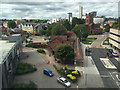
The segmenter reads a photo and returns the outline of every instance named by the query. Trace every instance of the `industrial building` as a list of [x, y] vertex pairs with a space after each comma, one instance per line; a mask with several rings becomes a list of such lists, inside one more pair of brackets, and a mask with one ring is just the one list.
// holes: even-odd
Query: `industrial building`
[[0, 85], [1, 86], [3, 87], [1, 88], [10, 88], [14, 79], [17, 66], [21, 58], [22, 52], [22, 43], [21, 34], [15, 34], [11, 35], [9, 40], [0, 40], [0, 47], [3, 47], [1, 48], [0, 49], [0, 67], [3, 67], [1, 68], [0, 69], [0, 76], [2, 76], [2, 85]]

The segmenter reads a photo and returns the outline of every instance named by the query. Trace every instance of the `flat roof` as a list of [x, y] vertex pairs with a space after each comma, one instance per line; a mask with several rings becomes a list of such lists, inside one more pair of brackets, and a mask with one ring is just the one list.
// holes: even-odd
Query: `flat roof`
[[8, 54], [11, 49], [15, 44], [16, 43], [9, 43], [9, 41], [7, 40], [0, 40], [0, 65], [2, 62]]
[[10, 36], [20, 36], [22, 34], [13, 34]]

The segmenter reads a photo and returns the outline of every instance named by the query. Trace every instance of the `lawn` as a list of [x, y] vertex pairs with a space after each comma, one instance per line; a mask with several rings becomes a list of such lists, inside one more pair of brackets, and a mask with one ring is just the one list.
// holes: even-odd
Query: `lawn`
[[38, 68], [34, 68], [31, 64], [25, 63], [21, 62], [23, 63], [19, 63], [16, 71], [16, 75], [20, 75], [25, 74], [36, 71], [37, 69]]
[[46, 52], [42, 49], [40, 47], [37, 51], [40, 53], [45, 54], [46, 56]]
[[84, 44], [91, 44], [93, 42], [91, 41], [86, 40], [81, 42]]
[[110, 43], [103, 43], [103, 45], [110, 45]]
[[24, 83], [15, 84], [11, 87], [14, 88], [32, 88], [28, 90], [32, 90], [31, 89], [37, 90], [37, 86], [34, 82], [30, 81], [29, 82], [28, 84]]
[[86, 39], [96, 40], [98, 38], [94, 37], [89, 37]]
[[110, 45], [109, 41], [110, 37], [106, 38], [106, 39], [103, 43], [103, 45]]

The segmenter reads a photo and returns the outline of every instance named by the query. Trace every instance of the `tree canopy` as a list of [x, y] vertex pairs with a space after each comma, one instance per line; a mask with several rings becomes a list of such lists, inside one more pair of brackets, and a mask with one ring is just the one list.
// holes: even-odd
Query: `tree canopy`
[[74, 58], [75, 57], [74, 50], [71, 46], [66, 44], [64, 44], [57, 46], [57, 47], [55, 51], [55, 58], [57, 58], [61, 60], [61, 63], [66, 64], [73, 64]]
[[13, 29], [14, 28], [16, 27], [16, 23], [13, 21], [8, 21], [8, 27]]
[[78, 25], [80, 26], [75, 26], [72, 30], [77, 36], [78, 38], [79, 36], [80, 40], [86, 39], [88, 37], [89, 33], [87, 27], [84, 25]]
[[109, 32], [110, 31], [110, 27], [108, 23], [105, 27], [105, 32]]
[[76, 17], [73, 17], [72, 22], [72, 28], [74, 28], [76, 24], [84, 24], [85, 22], [85, 20], [84, 19], [80, 19]]
[[63, 25], [59, 24], [56, 24], [52, 29], [52, 35], [65, 35], [67, 30], [66, 29]]
[[63, 25], [66, 29], [70, 31], [72, 27], [68, 20], [65, 20], [63, 23]]

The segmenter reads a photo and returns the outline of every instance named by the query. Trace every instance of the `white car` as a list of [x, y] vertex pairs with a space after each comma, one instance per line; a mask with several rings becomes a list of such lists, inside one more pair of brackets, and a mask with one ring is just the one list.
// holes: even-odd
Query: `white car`
[[58, 77], [57, 80], [58, 82], [66, 86], [66, 87], [70, 87], [71, 85], [71, 83], [63, 77]]

